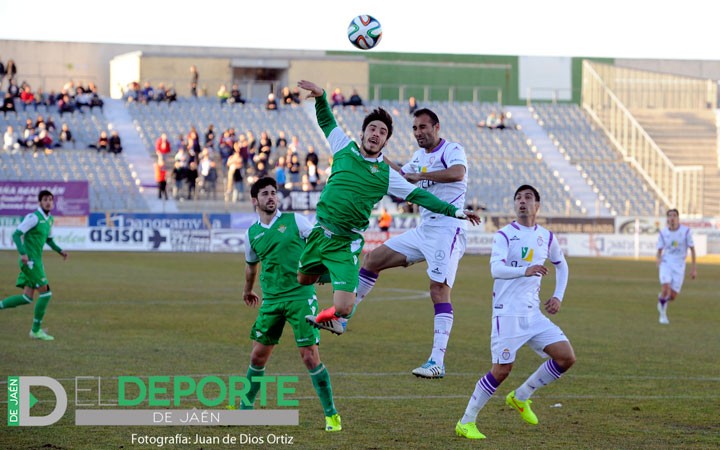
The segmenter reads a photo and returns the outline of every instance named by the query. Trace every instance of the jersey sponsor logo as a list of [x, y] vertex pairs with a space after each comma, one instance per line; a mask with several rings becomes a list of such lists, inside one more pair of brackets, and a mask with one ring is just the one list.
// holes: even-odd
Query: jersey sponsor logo
[[521, 254], [522, 260], [530, 262], [533, 260], [534, 253], [534, 249], [527, 247], [522, 247], [521, 250]]
[[442, 250], [437, 250], [435, 253], [435, 259], [438, 260], [444, 260], [446, 255], [444, 254], [446, 253]]
[[263, 233], [260, 233], [253, 238], [253, 240], [256, 240], [262, 237], [263, 235], [264, 237], [265, 232], [261, 232]]
[[514, 236], [508, 240], [512, 241], [515, 241], [520, 240], [516, 235], [512, 235]]

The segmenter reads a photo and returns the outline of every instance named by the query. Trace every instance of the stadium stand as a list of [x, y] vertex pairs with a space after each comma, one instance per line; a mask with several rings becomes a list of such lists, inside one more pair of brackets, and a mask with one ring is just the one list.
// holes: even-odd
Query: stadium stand
[[613, 215], [655, 215], [661, 212], [662, 203], [653, 193], [642, 179], [641, 175], [615, 151], [612, 144], [605, 135], [577, 105], [549, 104], [534, 104], [535, 117], [554, 141], [558, 148], [577, 169], [598, 194], [600, 198]]

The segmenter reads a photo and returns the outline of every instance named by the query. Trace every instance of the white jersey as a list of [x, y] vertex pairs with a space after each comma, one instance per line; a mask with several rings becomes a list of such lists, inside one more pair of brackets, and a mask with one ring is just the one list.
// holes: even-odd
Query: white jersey
[[662, 256], [661, 263], [665, 264], [669, 264], [675, 267], [684, 267], [688, 249], [694, 246], [692, 231], [686, 225], [679, 225], [679, 229], [672, 231], [667, 227], [661, 230], [658, 238], [657, 249], [662, 251]]
[[548, 258], [556, 267], [556, 287], [553, 296], [562, 301], [568, 278], [568, 268], [562, 251], [552, 232], [539, 225], [530, 228], [522, 226], [515, 221], [500, 230], [495, 234], [490, 262], [492, 275], [495, 280], [493, 288], [493, 316], [529, 316], [541, 313], [539, 295], [542, 277], [538, 276], [525, 276], [526, 267], [534, 265], [542, 265]]
[[[428, 191], [440, 199], [453, 205], [462, 210], [465, 206], [465, 198], [467, 189], [467, 160], [464, 149], [461, 145], [441, 139], [439, 145], [429, 153], [424, 148], [416, 151], [410, 161], [401, 168], [401, 174], [408, 173], [423, 173], [439, 171], [457, 165], [462, 165], [466, 170], [462, 181], [443, 183], [438, 183], [427, 180], [419, 181], [416, 186]], [[465, 230], [467, 226], [466, 221], [436, 213], [421, 207], [422, 225], [441, 226], [446, 226], [454, 229], [458, 227]]]

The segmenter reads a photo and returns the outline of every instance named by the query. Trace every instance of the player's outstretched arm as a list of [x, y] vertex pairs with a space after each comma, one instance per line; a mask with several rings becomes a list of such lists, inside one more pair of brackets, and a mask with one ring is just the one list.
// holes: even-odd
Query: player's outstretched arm
[[322, 95], [324, 91], [323, 89], [313, 82], [306, 80], [300, 80], [298, 83], [298, 87], [307, 91], [309, 91], [306, 98], [318, 97]]

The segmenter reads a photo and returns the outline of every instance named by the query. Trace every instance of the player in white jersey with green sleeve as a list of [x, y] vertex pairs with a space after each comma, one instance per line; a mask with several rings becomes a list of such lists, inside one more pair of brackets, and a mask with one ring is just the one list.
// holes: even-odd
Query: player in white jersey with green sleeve
[[560, 309], [568, 279], [568, 266], [561, 249], [553, 233], [536, 223], [536, 216], [540, 206], [540, 195], [534, 187], [525, 184], [518, 188], [514, 197], [514, 204], [517, 220], [499, 230], [494, 238], [490, 262], [492, 275], [494, 279], [491, 343], [492, 369], [479, 379], [462, 418], [456, 423], [455, 434], [471, 439], [485, 439], [484, 435], [479, 432], [475, 423], [478, 413], [486, 404], [499, 386], [510, 374], [518, 350], [526, 344], [543, 357], [550, 357], [518, 388], [507, 395], [506, 404], [517, 410], [525, 421], [531, 424], [538, 424], [538, 419], [530, 408], [530, 396], [539, 388], [556, 380], [575, 363], [574, 350], [562, 330], [542, 313], [539, 295], [542, 278], [549, 272], [543, 264], [548, 258], [555, 267], [556, 277], [555, 293], [543, 304], [548, 314], [556, 314]]
[[37, 210], [27, 215], [18, 227], [13, 235], [13, 240], [19, 254], [18, 262], [20, 269], [20, 273], [17, 279], [16, 286], [23, 289], [23, 294], [9, 297], [0, 302], [0, 310], [32, 303], [35, 292], [39, 292], [38, 300], [34, 310], [34, 318], [30, 334], [30, 338], [49, 341], [55, 338], [47, 333], [41, 327], [46, 310], [52, 296], [48, 280], [46, 276], [42, 257], [45, 243], [67, 260], [68, 254], [53, 241], [52, 228], [55, 219], [49, 213], [54, 207], [54, 196], [50, 191], [42, 190], [38, 196], [39, 206]]
[[692, 232], [688, 227], [679, 223], [679, 211], [675, 209], [669, 209], [666, 214], [668, 226], [660, 231], [657, 244], [657, 262], [661, 287], [661, 291], [658, 297], [659, 324], [670, 324], [667, 315], [667, 308], [670, 301], [674, 301], [681, 290], [684, 281], [687, 253], [690, 249], [691, 257], [691, 279], [695, 279], [697, 274], [696, 269], [696, 256]]
[[[451, 302], [451, 293], [460, 260], [465, 252], [466, 242], [466, 222], [421, 208], [421, 225], [389, 239], [365, 256], [359, 275], [359, 283], [356, 304], [360, 303], [370, 292], [377, 281], [380, 272], [393, 267], [405, 267], [423, 260], [427, 262], [427, 273], [430, 280], [430, 296], [434, 307], [433, 338], [432, 350], [426, 362], [411, 372], [418, 377], [433, 379], [443, 378], [445, 374], [444, 358], [454, 319], [454, 314]], [[432, 110], [424, 108], [414, 111], [413, 134], [420, 147], [406, 164], [400, 168], [389, 161], [390, 165], [408, 180], [443, 200], [460, 207], [464, 206], [467, 187], [467, 159], [464, 148], [460, 144], [440, 138], [440, 120]]]
[[298, 83], [299, 88], [309, 91], [309, 96], [317, 98], [315, 106], [318, 123], [330, 145], [333, 156], [332, 172], [318, 202], [316, 214], [317, 222], [301, 258], [298, 273], [298, 281], [302, 284], [312, 284], [324, 273], [329, 273], [333, 289], [333, 307], [326, 309], [315, 317], [309, 316], [307, 320], [320, 327], [341, 335], [343, 328], [336, 318], [343, 317], [347, 318], [352, 314], [358, 281], [359, 258], [364, 242], [362, 235], [369, 225], [369, 218], [376, 203], [388, 194], [410, 201], [436, 213], [480, 223], [480, 217], [442, 200], [405, 180], [400, 174], [390, 168], [383, 158], [382, 150], [392, 134], [392, 117], [382, 108], [374, 109], [363, 121], [360, 146], [349, 138], [337, 124], [327, 100], [325, 91], [313, 82], [303, 80]]
[[[247, 378], [265, 376], [265, 367], [275, 347], [279, 342], [286, 322], [291, 326], [300, 355], [308, 370], [314, 387], [324, 410], [326, 423], [325, 431], [341, 431], [341, 420], [334, 404], [329, 373], [320, 360], [318, 345], [320, 340], [319, 332], [305, 320], [305, 315], [317, 313], [318, 305], [314, 286], [298, 284], [296, 276], [298, 260], [305, 246], [305, 240], [312, 230], [312, 225], [303, 215], [292, 213], [281, 213], [277, 208], [277, 183], [273, 178], [265, 177], [255, 182], [250, 190], [252, 202], [258, 212], [258, 220], [246, 232], [245, 247], [246, 266], [243, 299], [248, 306], [256, 307], [260, 304], [257, 318], [249, 334], [253, 344]], [[249, 404], [242, 403], [241, 409], [252, 409], [255, 398], [261, 387], [261, 383], [252, 381], [247, 397]], [[261, 266], [260, 277], [262, 292], [262, 302], [253, 289], [258, 275], [258, 266]]]

